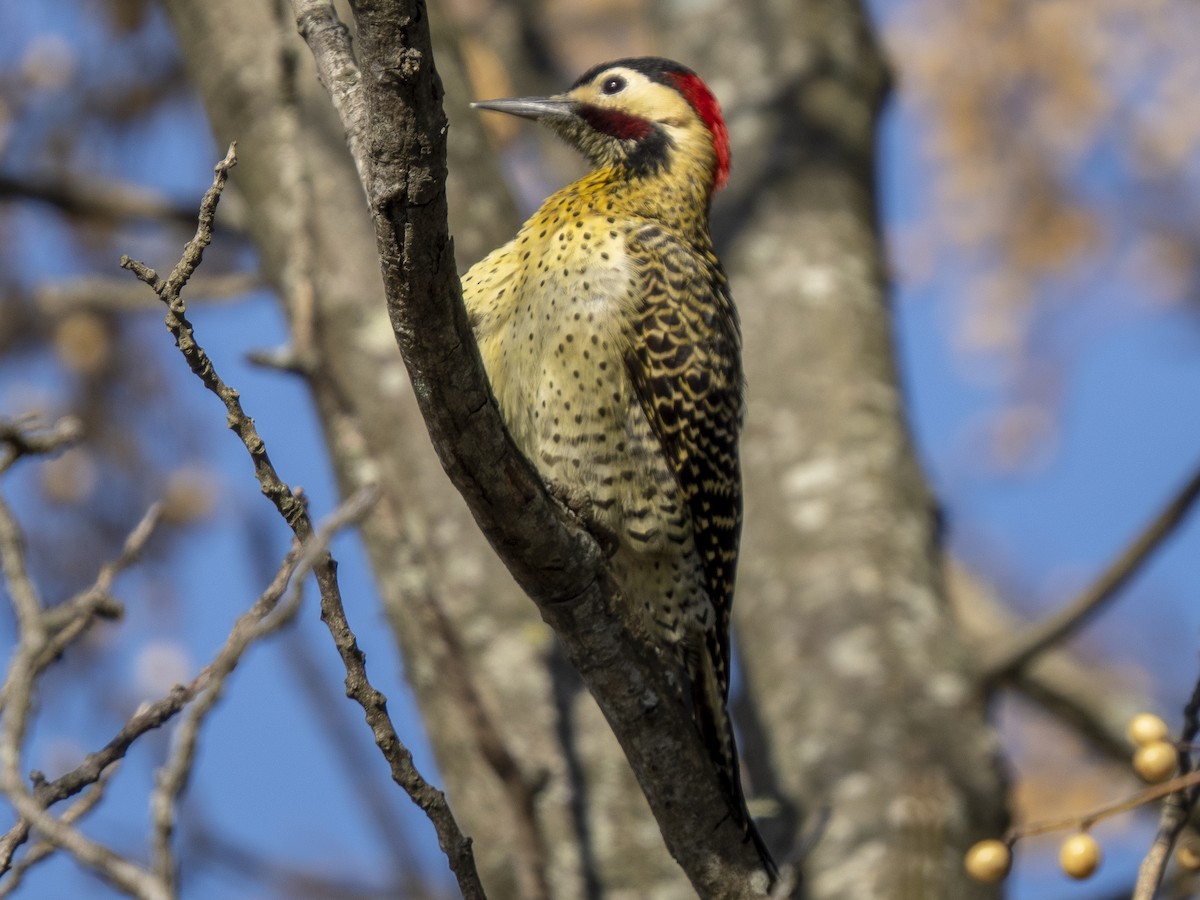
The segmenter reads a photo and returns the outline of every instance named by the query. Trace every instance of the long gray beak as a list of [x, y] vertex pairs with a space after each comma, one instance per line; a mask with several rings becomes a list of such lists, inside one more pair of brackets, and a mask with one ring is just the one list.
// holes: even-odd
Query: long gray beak
[[528, 97], [520, 98], [479, 101], [471, 103], [472, 108], [496, 111], [531, 119], [556, 119], [573, 118], [576, 114], [576, 106], [574, 102], [557, 98]]

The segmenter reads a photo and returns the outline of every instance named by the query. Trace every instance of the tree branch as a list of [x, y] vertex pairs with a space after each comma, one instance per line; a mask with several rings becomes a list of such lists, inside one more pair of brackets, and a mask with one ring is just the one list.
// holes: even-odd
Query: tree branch
[[982, 670], [985, 681], [994, 682], [1020, 669], [1047, 649], [1075, 632], [1100, 611], [1134, 575], [1182, 521], [1200, 494], [1200, 467], [1198, 467], [1173, 498], [1102, 574], [1099, 578], [1063, 609], [1017, 634], [986, 658]]
[[[272, 581], [249, 610], [239, 618], [222, 648], [206, 669], [206, 684], [194, 703], [190, 705], [176, 735], [173, 750], [166, 764], [158, 772], [150, 803], [154, 822], [153, 849], [155, 874], [173, 890], [177, 890], [174, 854], [171, 843], [177, 802], [190, 777], [194, 762], [196, 746], [203, 723], [222, 695], [225, 683], [252, 643], [277, 630], [292, 620], [300, 607], [302, 581], [292, 579], [296, 573], [308, 570], [327, 552], [328, 544], [337, 531], [361, 519], [377, 498], [375, 490], [363, 489], [343, 503], [321, 524], [313, 538], [302, 545], [297, 541], [282, 563]], [[287, 598], [280, 603], [290, 584], [293, 588]]]
[[[1164, 802], [1158, 830], [1153, 844], [1140, 866], [1136, 885], [1131, 900], [1153, 900], [1163, 877], [1169, 857], [1177, 839], [1187, 824], [1200, 794], [1200, 786], [1192, 784], [1170, 795]], [[1184, 723], [1177, 746], [1186, 748], [1192, 745], [1200, 731], [1200, 681], [1198, 679], [1191, 698], [1184, 711]], [[1191, 756], [1188, 752], [1179, 751], [1180, 778], [1188, 775], [1191, 770]]]
[[[109, 593], [114, 577], [135, 561], [159, 521], [161, 507], [153, 505], [127, 538], [119, 558], [102, 566], [94, 585], [65, 603], [45, 611], [25, 570], [22, 534], [6, 503], [0, 497], [0, 555], [4, 560], [5, 576], [15, 603], [21, 610], [21, 641], [0, 694], [0, 708], [5, 714], [6, 752], [16, 759], [20, 758], [20, 744], [37, 677], [99, 617], [114, 617], [120, 614], [120, 606]], [[182, 700], [168, 714], [156, 717], [151, 709], [134, 716], [102, 754], [92, 754], [79, 768], [48, 784], [38, 772], [33, 775], [34, 789], [29, 801], [41, 811], [103, 778], [105, 770], [120, 758], [135, 738], [158, 725], [182, 706]], [[10, 869], [15, 851], [27, 840], [33, 819], [23, 813], [20, 819], [0, 840], [0, 876]], [[41, 449], [52, 449], [75, 434], [73, 427], [59, 428], [57, 438], [40, 437]], [[95, 860], [110, 860], [98, 845], [85, 849]], [[11, 783], [5, 791], [25, 793], [24, 784]], [[64, 829], [75, 819], [63, 815]]]
[[6, 471], [16, 459], [28, 455], [42, 455], [51, 454], [77, 443], [83, 436], [83, 423], [75, 416], [68, 416], [59, 420], [48, 429], [36, 430], [32, 423], [0, 419], [0, 446], [4, 447], [0, 458], [0, 473]]
[[[490, 542], [562, 641], [567, 654], [598, 701], [638, 777], [670, 850], [701, 896], [762, 896], [768, 881], [757, 854], [730, 816], [716, 777], [668, 667], [642, 636], [629, 632], [599, 545], [548, 495], [538, 475], [510, 441], [490, 392], [466, 318], [447, 230], [445, 120], [422, 2], [354, 2], [368, 128], [364, 155], [357, 159], [371, 206], [393, 327], [429, 432], [443, 465]], [[319, 70], [332, 69], [321, 46], [313, 42]], [[298, 19], [314, 7], [310, 0], [296, 0]]]
[[[123, 278], [104, 276], [86, 276], [59, 282], [41, 284], [34, 289], [33, 297], [36, 308], [43, 316], [58, 317], [82, 310], [106, 313], [144, 312], [154, 307], [142, 287]], [[191, 285], [194, 304], [197, 293], [207, 301], [230, 301], [264, 286], [261, 276], [253, 272], [232, 272], [226, 274], [194, 279]]]
[[[42, 809], [75, 795], [89, 786], [100, 782], [125, 755], [132, 744], [145, 733], [161, 726], [185, 707], [207, 681], [207, 673], [203, 673], [187, 685], [178, 685], [160, 700], [141, 709], [123, 725], [117, 735], [100, 750], [89, 754], [78, 767], [50, 782], [40, 782], [35, 785], [33, 797]], [[28, 839], [30, 828], [28, 821], [22, 819], [0, 839], [0, 876], [9, 870], [16, 849]]]
[[[163, 279], [148, 266], [124, 256], [120, 263], [153, 289], [167, 305], [166, 323], [191, 370], [226, 407], [228, 426], [237, 434], [251, 457], [262, 492], [268, 497], [300, 541], [310, 542], [315, 532], [304, 501], [280, 478], [251, 419], [242, 409], [239, 393], [221, 379], [204, 349], [196, 341], [181, 293], [201, 259], [203, 250], [211, 241], [216, 208], [229, 173], [236, 162], [236, 144], [231, 144], [225, 158], [216, 167], [213, 183], [202, 200], [197, 231], [167, 279]], [[415, 768], [410, 752], [400, 739], [386, 709], [386, 698], [370, 684], [361, 650], [345, 616], [334, 561], [326, 549], [313, 566], [321, 597], [321, 617], [331, 634], [346, 671], [346, 694], [360, 704], [377, 745], [389, 764], [393, 780], [402, 787], [430, 819], [464, 896], [470, 900], [485, 896], [476, 871], [470, 840], [463, 835], [442, 793], [427, 782]]]
[[[1083, 660], [1068, 647], [1056, 646], [997, 684], [995, 688], [1007, 688], [1025, 696], [1088, 742], [1093, 748], [1124, 767], [1128, 766], [1130, 749], [1126, 730], [1130, 717], [1154, 704], [1149, 697], [1121, 684], [1115, 675]], [[1011, 637], [1017, 630], [1018, 622], [992, 588], [958, 561], [951, 559], [944, 565], [947, 590], [957, 622], [975, 658], [982, 656], [988, 648]]]
[[138, 185], [116, 183], [109, 179], [90, 178], [70, 173], [18, 175], [0, 172], [0, 198], [15, 198], [33, 200], [51, 205], [65, 214], [103, 219], [120, 218], [150, 218], [177, 225], [190, 226], [194, 221], [194, 211], [186, 206], [172, 202], [156, 192]]
[[29, 791], [22, 770], [23, 748], [39, 676], [47, 664], [110, 602], [106, 589], [117, 571], [133, 560], [152, 530], [157, 515], [154, 507], [128, 539], [121, 557], [102, 568], [95, 587], [68, 604], [66, 612], [45, 610], [24, 566], [24, 538], [6, 503], [0, 497], [0, 554], [18, 622], [18, 643], [9, 663], [0, 696], [3, 716], [0, 726], [0, 789], [21, 818], [0, 843], [0, 857], [4, 871], [10, 867], [13, 853], [34, 828], [50, 843], [68, 851], [72, 856], [126, 893], [147, 900], [169, 900], [165, 885], [140, 867], [74, 828], [71, 819], [53, 817], [39, 795], [44, 785], [39, 774], [34, 773], [35, 790]]
[[366, 183], [365, 173], [367, 118], [364, 94], [360, 88], [362, 76], [352, 50], [349, 31], [338, 17], [333, 5], [325, 0], [293, 0], [297, 29], [312, 51], [317, 67], [319, 79], [327, 91], [346, 131], [346, 139], [361, 180]]
[[[41, 840], [32, 845], [30, 849], [20, 862], [12, 866], [5, 879], [0, 885], [0, 897], [11, 896], [21, 884], [24, 874], [34, 866], [54, 853], [59, 848], [50, 841]], [[69, 825], [77, 822], [94, 809], [103, 798], [108, 783], [115, 774], [118, 767], [114, 765], [103, 771], [90, 790], [62, 814], [61, 821]], [[11, 854], [6, 852], [4, 858], [4, 870], [8, 870]], [[28, 825], [22, 821], [17, 827], [24, 829], [24, 833], [28, 835]]]

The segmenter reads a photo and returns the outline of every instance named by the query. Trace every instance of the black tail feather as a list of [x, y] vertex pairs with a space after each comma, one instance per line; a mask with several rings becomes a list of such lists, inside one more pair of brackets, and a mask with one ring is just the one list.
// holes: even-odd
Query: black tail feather
[[686, 659], [690, 685], [690, 699], [693, 718], [716, 769], [731, 815], [743, 830], [746, 840], [752, 841], [773, 884], [778, 879], [779, 870], [749, 812], [741, 780], [740, 765], [732, 721], [727, 709], [725, 684], [719, 679], [710, 654], [700, 652], [697, 659]]

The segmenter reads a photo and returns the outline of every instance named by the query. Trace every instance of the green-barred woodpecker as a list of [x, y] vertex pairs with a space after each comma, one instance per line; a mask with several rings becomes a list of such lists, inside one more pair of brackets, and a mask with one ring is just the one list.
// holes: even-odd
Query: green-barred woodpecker
[[617, 539], [612, 568], [622, 595], [650, 638], [679, 663], [695, 721], [716, 768], [732, 814], [758, 849], [769, 872], [775, 869], [746, 809], [727, 700], [730, 668], [729, 631], [742, 513], [738, 440], [744, 410], [739, 320], [709, 232], [711, 196], [728, 180], [730, 144], [718, 102], [699, 76], [680, 64], [660, 58], [630, 58], [595, 66], [560, 96], [482, 101], [474, 106], [538, 120], [584, 154], [593, 166], [588, 174], [549, 197], [512, 240], [472, 267], [462, 280], [464, 299], [494, 394], [515, 442], [551, 484], [585, 496], [596, 521]]

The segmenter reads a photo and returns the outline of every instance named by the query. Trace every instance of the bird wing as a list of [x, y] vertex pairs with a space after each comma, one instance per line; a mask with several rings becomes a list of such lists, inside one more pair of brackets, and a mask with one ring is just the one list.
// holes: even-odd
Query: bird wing
[[711, 648], [722, 699], [727, 694], [729, 675], [729, 619], [734, 587], [742, 514], [741, 478], [737, 443], [742, 419], [743, 391], [738, 320], [721, 266], [712, 251], [689, 244], [656, 224], [645, 224], [630, 236], [627, 247], [640, 300], [625, 363], [636, 393], [685, 498], [710, 597], [717, 619]]

